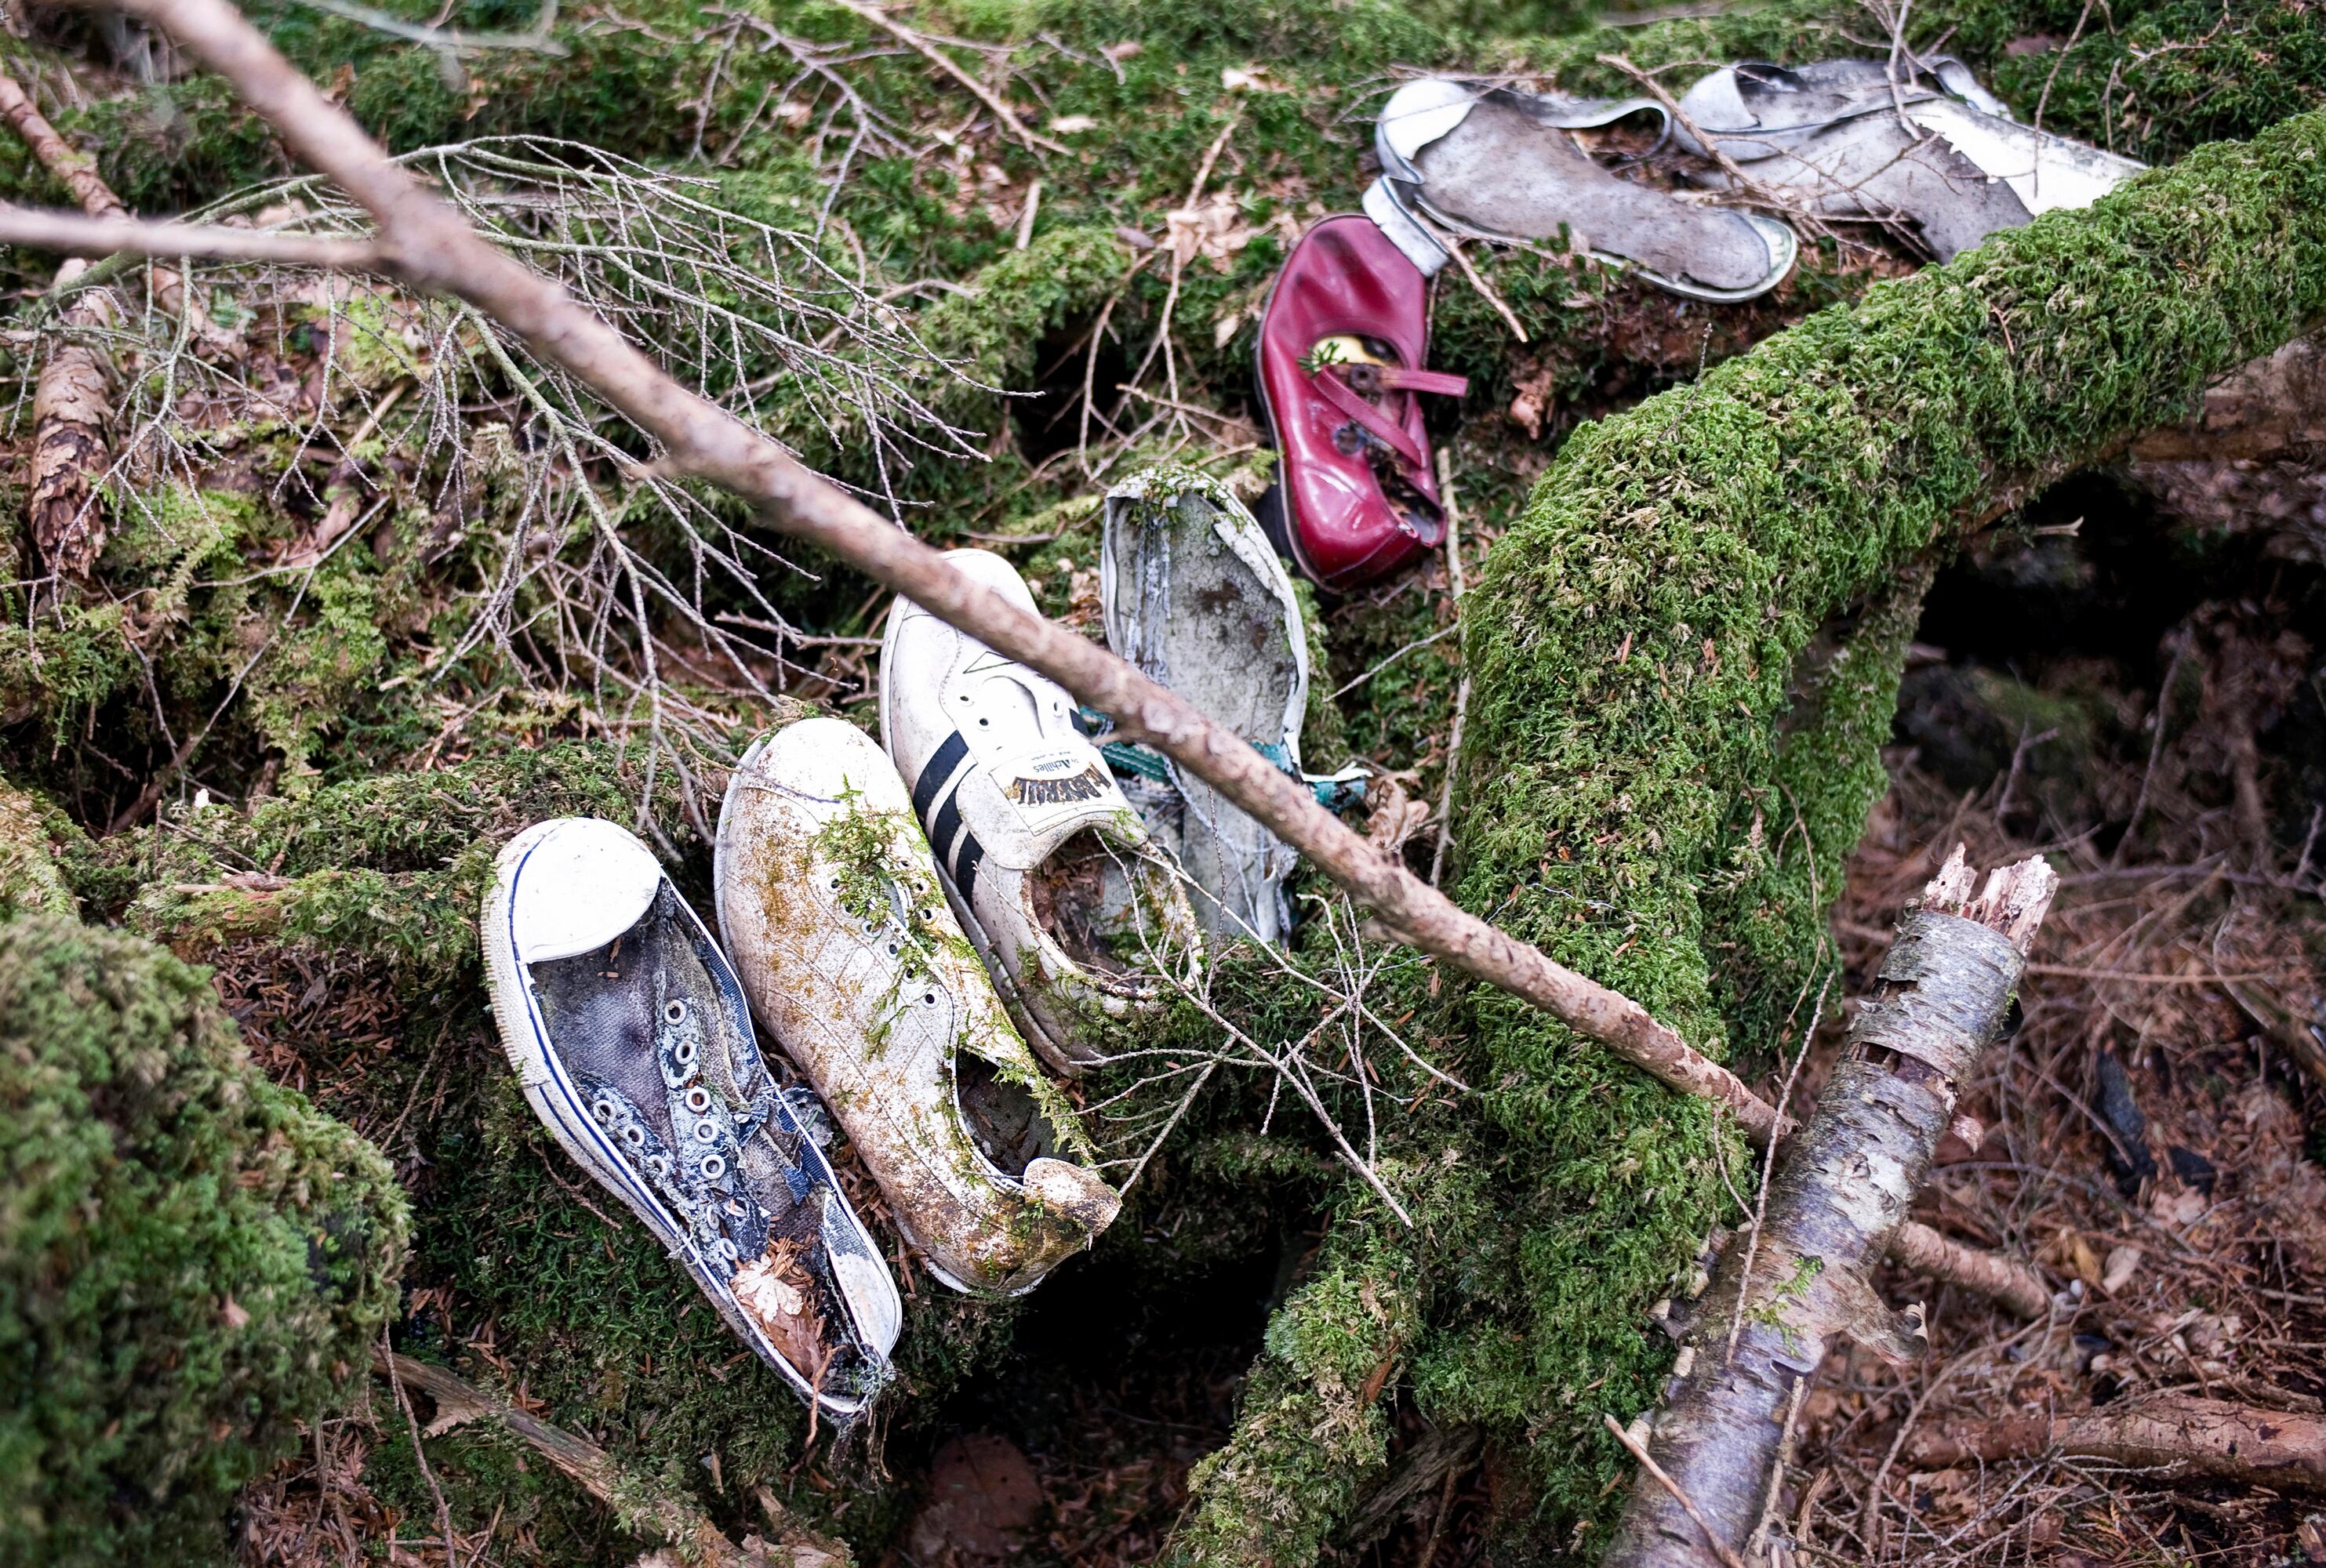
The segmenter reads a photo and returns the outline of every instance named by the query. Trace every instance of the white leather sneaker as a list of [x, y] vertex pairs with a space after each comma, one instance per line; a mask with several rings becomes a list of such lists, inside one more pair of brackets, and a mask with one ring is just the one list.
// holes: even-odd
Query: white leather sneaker
[[[1192, 982], [1203, 946], [1187, 891], [1081, 728], [1075, 700], [1058, 685], [901, 598], [891, 611], [881, 656], [881, 738], [935, 849], [946, 895], [1028, 1039], [1047, 1061], [1071, 1075], [1105, 1054], [1115, 1027], [1165, 1003], [1168, 975]], [[1032, 594], [1009, 563], [986, 551], [948, 552], [948, 561], [1032, 614]]]
[[887, 1264], [764, 1064], [736, 975], [649, 850], [622, 827], [592, 818], [543, 821], [519, 834], [502, 850], [479, 924], [496, 1020], [527, 1100], [562, 1146], [592, 1176], [629, 1208], [690, 1272], [732, 1331], [804, 1396], [842, 1419], [859, 1413], [887, 1379], [903, 1310]]
[[898, 1224], [940, 1280], [960, 1290], [996, 1295], [1022, 1294], [1061, 1261], [1085, 1248], [1119, 1211], [1121, 1197], [1088, 1167], [1095, 1155], [1060, 1088], [1046, 1076], [1012, 1025], [980, 960], [941, 896], [936, 868], [894, 766], [868, 737], [838, 719], [811, 718], [762, 738], [745, 754], [727, 789], [719, 823], [715, 876], [721, 927], [757, 1016], [817, 1087], [889, 1200]]

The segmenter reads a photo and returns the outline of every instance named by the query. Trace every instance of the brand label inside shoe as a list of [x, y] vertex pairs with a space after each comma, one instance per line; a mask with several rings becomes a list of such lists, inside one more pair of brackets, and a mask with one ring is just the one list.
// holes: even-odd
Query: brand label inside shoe
[[[1003, 793], [1008, 799], [1021, 805], [1047, 805], [1093, 800], [1106, 793], [1109, 781], [1096, 765], [1084, 763], [1078, 771], [1065, 776], [1019, 776], [1004, 786]], [[1062, 759], [1071, 765], [1075, 759]]]

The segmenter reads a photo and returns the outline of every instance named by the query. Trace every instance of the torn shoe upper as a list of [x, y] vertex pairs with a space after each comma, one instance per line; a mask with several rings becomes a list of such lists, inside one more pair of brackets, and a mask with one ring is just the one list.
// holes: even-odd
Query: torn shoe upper
[[[1673, 131], [1678, 144], [1702, 156], [1709, 145], [1742, 166], [1755, 183], [1798, 199], [1806, 209], [1828, 216], [1884, 218], [1912, 225], [1937, 259], [1947, 262], [1998, 230], [2023, 226], [2044, 211], [2085, 207], [2145, 166], [2080, 143], [2018, 124], [1958, 60], [1938, 56], [1924, 73], [1905, 70], [1894, 85], [1884, 61], [1842, 59], [1794, 68], [1746, 60], [1702, 78], [1679, 101], [1685, 123]], [[1716, 189], [1729, 183], [1724, 173], [1710, 172], [1699, 181]]]
[[738, 764], [721, 809], [714, 869], [721, 925], [752, 1008], [815, 1085], [889, 1200], [895, 1220], [942, 1282], [993, 1296], [1022, 1294], [1106, 1228], [1120, 1209], [1120, 1196], [1088, 1167], [1095, 1156], [1068, 1100], [1038, 1068], [939, 889], [935, 865], [895, 767], [874, 742], [845, 720], [814, 717], [760, 738]]
[[798, 1391], [842, 1418], [858, 1414], [886, 1380], [903, 1309], [886, 1264], [757, 1050], [741, 988], [710, 935], [642, 842], [612, 822], [574, 817], [535, 825], [504, 849], [479, 920], [490, 992], [503, 1043], [529, 1104], [577, 1164], [623, 1202], [689, 1271], [731, 1330]]

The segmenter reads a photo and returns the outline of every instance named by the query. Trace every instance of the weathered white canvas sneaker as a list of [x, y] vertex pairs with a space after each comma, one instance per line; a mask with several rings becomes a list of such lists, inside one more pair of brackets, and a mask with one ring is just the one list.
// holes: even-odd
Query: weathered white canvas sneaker
[[[1105, 503], [1100, 579], [1107, 640], [1116, 653], [1249, 742], [1289, 774], [1300, 778], [1300, 741], [1309, 680], [1306, 632], [1294, 587], [1259, 523], [1223, 484], [1194, 470], [1159, 468], [1137, 475], [1111, 490]], [[1125, 786], [1158, 840], [1171, 850], [1200, 889], [1197, 909], [1209, 936], [1280, 942], [1291, 923], [1284, 887], [1298, 859], [1295, 851], [1206, 783], [1152, 750], [1109, 745], [1103, 755], [1131, 777]], [[1311, 784], [1350, 784], [1354, 775], [1336, 775]]]
[[1120, 1196], [1088, 1167], [1095, 1155], [1065, 1096], [1037, 1063], [941, 894], [936, 868], [895, 767], [867, 736], [835, 718], [798, 721], [754, 743], [731, 777], [720, 819], [714, 875], [721, 925], [749, 1000], [761, 1020], [815, 1085], [888, 1198], [900, 1227], [944, 1284], [980, 1294], [1020, 1294], [1104, 1230], [1120, 1208]]
[[804, 1396], [842, 1419], [859, 1413], [886, 1380], [903, 1309], [888, 1266], [759, 1056], [738, 977], [649, 850], [622, 827], [592, 818], [543, 821], [519, 834], [502, 850], [479, 922], [488, 986], [505, 1048], [533, 1109], [581, 1166], [628, 1206], [690, 1272], [732, 1331]]
[[[1060, 686], [901, 598], [891, 612], [881, 656], [882, 742], [909, 790], [911, 810], [934, 847], [946, 895], [1028, 1039], [1052, 1064], [1071, 1074], [1107, 1053], [1112, 1026], [1163, 1005], [1169, 975], [1190, 980], [1203, 951], [1188, 894], [1080, 726], [1075, 700]], [[1030, 590], [1009, 563], [986, 551], [951, 551], [946, 560], [1030, 613], [1037, 613]]]

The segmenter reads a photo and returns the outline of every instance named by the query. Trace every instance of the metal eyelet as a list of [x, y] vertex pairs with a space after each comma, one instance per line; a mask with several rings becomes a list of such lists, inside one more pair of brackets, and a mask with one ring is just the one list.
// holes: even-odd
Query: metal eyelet
[[924, 994], [922, 1000], [924, 1005], [933, 1007], [938, 1003], [938, 993], [933, 990]]
[[707, 1088], [698, 1084], [689, 1090], [684, 1098], [684, 1103], [689, 1109], [699, 1115], [706, 1113], [710, 1108], [711, 1097]]
[[714, 1142], [719, 1137], [719, 1128], [715, 1123], [707, 1118], [697, 1123], [694, 1130], [696, 1138], [702, 1142]]
[[689, 1039], [678, 1042], [674, 1047], [673, 1055], [681, 1067], [690, 1067], [694, 1063], [699, 1053], [696, 1043]]
[[622, 1130], [625, 1142], [634, 1148], [642, 1148], [647, 1141], [644, 1128], [634, 1124]]
[[618, 1108], [612, 1100], [602, 1099], [593, 1102], [592, 1112], [600, 1122], [610, 1124], [617, 1118]]
[[687, 1005], [684, 999], [673, 999], [664, 1007], [664, 1015], [666, 1021], [674, 1025], [684, 1022], [687, 1016]]
[[716, 1154], [705, 1155], [699, 1167], [704, 1178], [716, 1181], [726, 1173], [726, 1164], [722, 1156]]
[[646, 1164], [649, 1174], [657, 1179], [665, 1180], [670, 1176], [672, 1167], [670, 1159], [665, 1155], [657, 1154], [648, 1156]]

